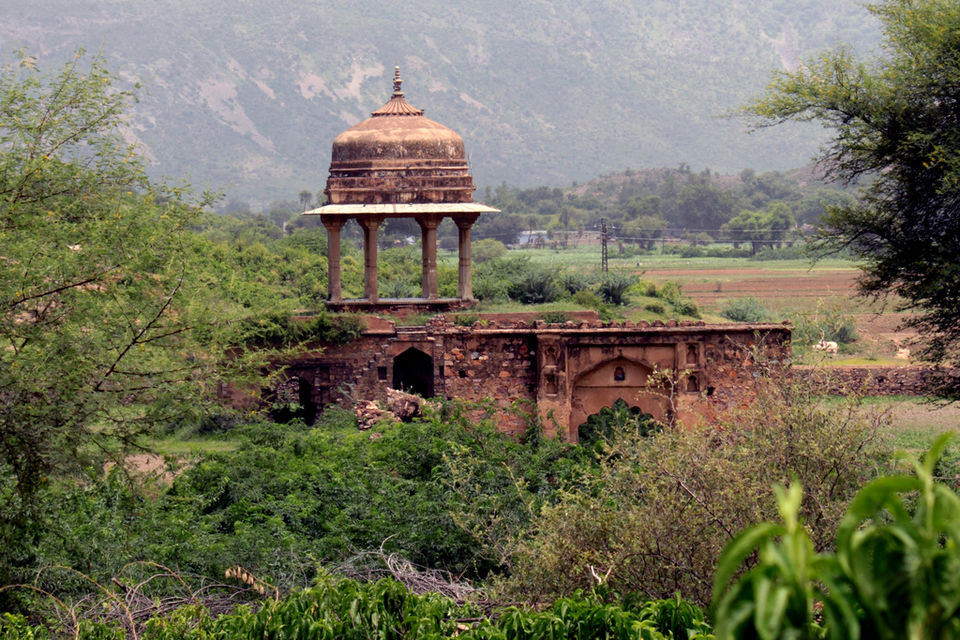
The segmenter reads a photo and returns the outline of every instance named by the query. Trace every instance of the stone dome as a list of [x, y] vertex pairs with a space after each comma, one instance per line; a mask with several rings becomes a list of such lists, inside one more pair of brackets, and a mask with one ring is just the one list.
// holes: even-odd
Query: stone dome
[[474, 187], [469, 171], [462, 138], [452, 130], [423, 116], [423, 111], [412, 106], [403, 96], [399, 68], [395, 68], [394, 93], [385, 105], [372, 113], [371, 117], [347, 129], [334, 139], [329, 176], [325, 192], [330, 204], [430, 203], [455, 203], [472, 202]]

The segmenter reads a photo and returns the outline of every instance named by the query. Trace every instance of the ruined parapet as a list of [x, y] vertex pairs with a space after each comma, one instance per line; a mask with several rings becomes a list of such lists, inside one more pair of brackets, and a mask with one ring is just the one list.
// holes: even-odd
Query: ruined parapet
[[[310, 354], [288, 362], [288, 374], [315, 381], [314, 400], [318, 405], [335, 402], [350, 406], [363, 399], [386, 403], [390, 388], [420, 388], [442, 397], [478, 401], [490, 398], [501, 408], [496, 416], [501, 429], [519, 434], [527, 424], [508, 409], [516, 403], [527, 403], [538, 408], [547, 431], [575, 439], [577, 427], [591, 414], [619, 399], [662, 418], [682, 412], [708, 414], [740, 401], [752, 391], [755, 373], [790, 366], [790, 328], [780, 324], [708, 324], [700, 321], [674, 322], [603, 323], [598, 320], [577, 323], [547, 323], [529, 313], [527, 317], [489, 318], [470, 326], [457, 325], [447, 316], [437, 316], [421, 327], [382, 327], [343, 347], [329, 347], [322, 355]], [[662, 389], [652, 388], [647, 381], [667, 371], [671, 377], [672, 405], [661, 402]]]

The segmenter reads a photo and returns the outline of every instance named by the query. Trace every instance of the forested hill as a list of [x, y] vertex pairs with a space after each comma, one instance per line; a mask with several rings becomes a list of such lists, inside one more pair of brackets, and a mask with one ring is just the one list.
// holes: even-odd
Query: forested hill
[[804, 165], [822, 140], [817, 128], [780, 129], [747, 136], [744, 122], [718, 118], [765, 87], [773, 68], [790, 68], [815, 51], [842, 41], [869, 50], [879, 37], [876, 21], [854, 0], [699, 0], [632, 2], [618, 0], [527, 2], [421, 0], [417, 2], [278, 0], [208, 0], [33, 0], [25, 2], [6, 1], [0, 26], [0, 45], [5, 53], [24, 46], [47, 69], [72, 56], [77, 47], [101, 52], [126, 80], [142, 82], [146, 91], [134, 111], [130, 135], [143, 145], [155, 175], [176, 177], [259, 202], [292, 197], [301, 190], [320, 191], [325, 180], [332, 137], [382, 104], [389, 95], [393, 65], [401, 65], [409, 101], [464, 136], [478, 184], [563, 185], [624, 167], [675, 166], [681, 162], [730, 173], [744, 168], [781, 169]]

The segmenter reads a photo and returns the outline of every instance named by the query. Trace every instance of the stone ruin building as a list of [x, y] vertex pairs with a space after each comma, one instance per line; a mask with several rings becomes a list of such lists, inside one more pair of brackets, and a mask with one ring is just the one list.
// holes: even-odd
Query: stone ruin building
[[[346, 346], [325, 346], [321, 352], [307, 352], [285, 363], [286, 386], [296, 394], [309, 421], [324, 404], [386, 399], [387, 389], [401, 389], [427, 397], [438, 396], [471, 400], [493, 399], [500, 428], [516, 434], [526, 427], [510, 406], [526, 400], [544, 419], [545, 430], [576, 441], [578, 428], [588, 417], [620, 399], [660, 419], [691, 413], [703, 415], [743, 398], [757, 369], [757, 353], [769, 362], [787, 363], [790, 353], [790, 329], [780, 324], [706, 324], [702, 322], [601, 323], [593, 312], [576, 312], [569, 323], [549, 324], [528, 313], [491, 316], [467, 328], [438, 314], [423, 326], [402, 326], [375, 316], [366, 316], [363, 335]], [[426, 118], [404, 98], [398, 68], [392, 98], [365, 120], [335, 138], [326, 193], [330, 203], [303, 215], [318, 215], [328, 232], [329, 309], [387, 313], [411, 308], [442, 312], [468, 304], [471, 299], [470, 227], [482, 215], [497, 211], [472, 201], [474, 187], [460, 135]], [[422, 298], [399, 300], [380, 299], [377, 289], [377, 229], [390, 217], [414, 218], [422, 229]], [[340, 229], [351, 218], [361, 224], [364, 241], [364, 298], [344, 300], [340, 280]], [[453, 219], [459, 230], [459, 285], [456, 299], [440, 299], [437, 290], [436, 257], [437, 225], [445, 216]]]

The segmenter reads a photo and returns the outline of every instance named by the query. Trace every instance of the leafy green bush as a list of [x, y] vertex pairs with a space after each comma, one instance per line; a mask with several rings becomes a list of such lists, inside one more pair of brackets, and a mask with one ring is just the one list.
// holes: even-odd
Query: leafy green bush
[[740, 248], [729, 246], [714, 245], [705, 247], [703, 246], [695, 246], [683, 243], [678, 243], [674, 244], [666, 244], [662, 249], [662, 253], [669, 255], [679, 255], [684, 258], [694, 258], [711, 257], [720, 258], [749, 257], [753, 254], [749, 248]]
[[577, 304], [589, 308], [599, 308], [603, 303], [597, 295], [591, 291], [587, 290], [582, 290], [573, 295], [573, 301]]
[[384, 280], [379, 286], [381, 295], [385, 298], [405, 298], [418, 297], [422, 291], [420, 283], [407, 280], [395, 279]]
[[661, 286], [658, 295], [659, 298], [671, 304], [682, 297], [682, 290], [680, 284], [674, 281], [668, 281]]
[[[381, 548], [387, 553], [398, 553], [421, 566], [445, 569], [477, 579], [501, 568], [505, 549], [543, 505], [556, 501], [560, 491], [576, 486], [591, 461], [582, 448], [548, 438], [524, 446], [496, 430], [482, 408], [451, 403], [427, 410], [426, 417], [406, 424], [382, 425], [379, 439], [357, 430], [352, 412], [328, 407], [312, 429], [297, 421], [285, 426], [262, 421], [240, 425], [230, 432], [237, 449], [208, 455], [180, 472], [170, 489], [148, 500], [115, 469], [105, 477], [97, 469], [83, 482], [54, 487], [46, 499], [60, 510], [56, 527], [48, 530], [33, 553], [39, 565], [61, 564], [81, 568], [103, 581], [129, 561], [148, 558], [193, 574], [215, 576], [237, 563], [271, 577], [282, 587], [304, 586], [321, 562], [338, 563], [361, 551]], [[79, 585], [55, 587], [68, 591]]]
[[808, 347], [817, 343], [821, 340], [833, 341], [841, 345], [855, 342], [858, 338], [855, 317], [851, 314], [840, 309], [825, 309], [819, 308], [815, 312], [797, 314], [793, 319], [792, 340], [795, 345], [802, 347]]
[[472, 259], [476, 264], [503, 257], [507, 251], [506, 246], [501, 242], [497, 240], [488, 238], [478, 240], [473, 243], [471, 254]]
[[547, 311], [539, 314], [539, 318], [548, 323], [553, 324], [562, 324], [571, 320], [571, 316], [565, 311]]
[[693, 300], [686, 298], [681, 298], [673, 303], [673, 309], [677, 314], [697, 318], [701, 317], [698, 305]]
[[572, 296], [581, 291], [587, 290], [593, 283], [593, 277], [583, 272], [576, 271], [572, 272], [568, 272], [561, 273], [558, 279], [558, 285], [565, 291]]
[[680, 315], [684, 315], [699, 318], [700, 314], [699, 309], [695, 302], [683, 296], [681, 287], [679, 283], [672, 281], [667, 281], [660, 289], [658, 293], [659, 298], [670, 304], [674, 312]]
[[[512, 606], [489, 611], [471, 603], [459, 604], [437, 593], [413, 594], [403, 584], [391, 579], [363, 583], [323, 573], [312, 587], [263, 603], [256, 611], [245, 605], [219, 616], [202, 604], [188, 604], [168, 614], [135, 623], [139, 629], [123, 628], [119, 622], [105, 622], [96, 609], [80, 621], [77, 637], [83, 640], [121, 639], [129, 634], [147, 640], [199, 640], [205, 638], [250, 638], [344, 640], [376, 638], [386, 640], [436, 640], [455, 637], [465, 640], [544, 640], [550, 638], [630, 640], [707, 640], [713, 636], [701, 610], [678, 598], [656, 601], [630, 594], [621, 605], [607, 601], [613, 595], [602, 588], [561, 599], [542, 611]], [[6, 615], [0, 619], [0, 629], [10, 638], [49, 638], [49, 632], [45, 626], [30, 626], [23, 617]], [[104, 600], [110, 610], [116, 602]], [[116, 616], [126, 624], [127, 617]]]
[[556, 301], [560, 296], [560, 290], [555, 282], [552, 271], [545, 268], [535, 268], [531, 267], [511, 284], [509, 291], [510, 297], [525, 304], [536, 304]]
[[[897, 638], [960, 638], [960, 495], [934, 479], [934, 468], [951, 434], [944, 434], [934, 444], [922, 462], [913, 461], [913, 476], [887, 476], [871, 482], [857, 494], [836, 530], [835, 550], [819, 552], [804, 526], [801, 485], [794, 482], [787, 491], [777, 486], [778, 507], [783, 524], [761, 523], [742, 532], [726, 547], [717, 568], [713, 597], [716, 613], [718, 638], [766, 637]], [[731, 580], [754, 552], [759, 561], [732, 585]]]
[[304, 341], [313, 340], [339, 345], [346, 344], [360, 336], [362, 329], [362, 324], [357, 316], [350, 314], [333, 314], [325, 312], [320, 312], [315, 315], [305, 318], [292, 317], [288, 314], [273, 314], [245, 320], [243, 332], [246, 344], [253, 346], [278, 347], [290, 346]]
[[598, 449], [597, 445], [606, 444], [613, 440], [617, 435], [625, 430], [635, 430], [644, 436], [651, 435], [662, 428], [650, 415], [645, 413], [638, 407], [631, 407], [622, 399], [617, 399], [611, 407], [604, 408], [596, 414], [589, 416], [586, 422], [578, 427], [578, 440], [581, 446]]
[[619, 306], [627, 304], [628, 300], [628, 291], [636, 282], [636, 277], [628, 274], [612, 272], [604, 274], [597, 286], [597, 293], [601, 299], [606, 303]]
[[643, 309], [650, 312], [658, 314], [666, 314], [666, 309], [662, 303], [656, 302], [652, 302], [644, 305]]
[[510, 298], [520, 300], [527, 298], [555, 298], [560, 294], [552, 280], [551, 274], [545, 269], [531, 265], [528, 256], [506, 256], [490, 260], [476, 265], [474, 277], [474, 294], [478, 299], [488, 301], [505, 301]]
[[808, 245], [799, 243], [792, 246], [776, 247], [766, 247], [757, 251], [754, 255], [750, 256], [750, 260], [786, 260], [809, 259], [811, 256]]
[[454, 316], [454, 324], [458, 326], [472, 326], [481, 320], [480, 314], [472, 313], [459, 313]]
[[769, 321], [772, 316], [771, 311], [755, 298], [751, 297], [742, 297], [728, 300], [721, 311], [721, 315], [735, 322], [745, 322], [752, 323]]

